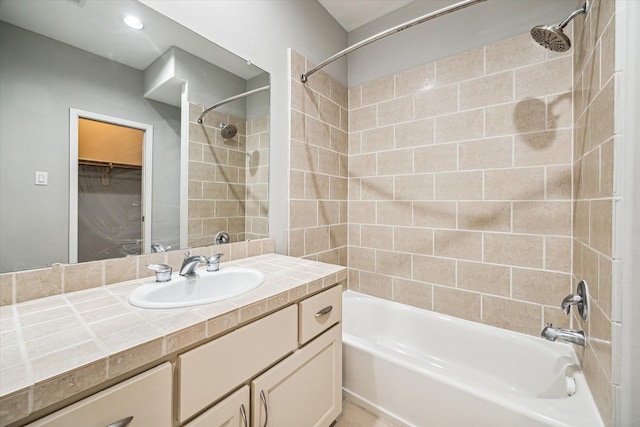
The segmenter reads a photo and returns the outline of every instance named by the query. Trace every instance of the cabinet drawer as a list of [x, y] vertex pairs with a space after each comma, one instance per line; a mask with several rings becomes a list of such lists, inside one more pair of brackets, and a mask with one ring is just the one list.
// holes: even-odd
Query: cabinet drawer
[[[172, 405], [172, 371], [170, 363], [165, 363], [159, 366], [100, 392], [54, 413], [29, 425], [29, 427], [41, 426], [54, 427], [82, 426], [87, 427], [104, 427], [110, 425], [120, 425], [130, 427], [164, 426], [171, 427], [172, 423], [171, 409]], [[129, 417], [133, 417], [128, 424], [124, 421], [120, 424], [114, 424], [118, 421], [124, 420]]]
[[297, 306], [293, 305], [183, 354], [178, 357], [178, 420], [182, 422], [217, 400], [287, 354], [297, 349]]
[[185, 427], [233, 427], [248, 426], [250, 414], [250, 395], [249, 386], [245, 385], [240, 389], [184, 426]]
[[342, 286], [339, 285], [314, 296], [306, 299], [299, 303], [300, 308], [299, 315], [299, 343], [303, 344], [341, 320], [342, 310]]

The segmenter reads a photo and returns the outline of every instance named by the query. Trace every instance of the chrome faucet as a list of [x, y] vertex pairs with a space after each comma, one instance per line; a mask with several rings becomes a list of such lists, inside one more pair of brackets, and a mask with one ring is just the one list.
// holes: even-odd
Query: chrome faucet
[[551, 323], [547, 323], [547, 325], [542, 331], [541, 336], [546, 339], [550, 341], [554, 342], [558, 339], [565, 342], [574, 344], [582, 346], [585, 346], [586, 341], [586, 337], [583, 331], [559, 328], [554, 328]]
[[207, 259], [203, 256], [199, 255], [195, 256], [190, 256], [190, 252], [186, 252], [182, 265], [180, 269], [179, 275], [186, 276], [195, 274], [195, 270], [200, 263], [206, 263]]

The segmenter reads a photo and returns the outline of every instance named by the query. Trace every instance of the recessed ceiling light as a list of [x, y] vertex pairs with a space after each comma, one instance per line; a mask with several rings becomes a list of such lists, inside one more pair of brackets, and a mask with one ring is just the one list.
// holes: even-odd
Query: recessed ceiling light
[[136, 17], [131, 15], [128, 15], [123, 18], [123, 22], [128, 26], [133, 29], [140, 30], [144, 28], [144, 26], [142, 22]]

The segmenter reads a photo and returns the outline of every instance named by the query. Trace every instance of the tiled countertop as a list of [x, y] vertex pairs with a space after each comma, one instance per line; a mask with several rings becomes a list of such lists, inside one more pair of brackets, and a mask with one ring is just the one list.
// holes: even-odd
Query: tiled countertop
[[336, 283], [346, 279], [346, 268], [339, 266], [274, 254], [268, 254], [225, 263], [220, 267], [237, 266], [250, 267], [265, 272], [266, 282], [254, 291], [222, 302], [181, 309], [142, 309], [129, 305], [126, 300], [132, 289], [155, 279], [136, 280], [73, 293], [65, 294], [0, 308], [0, 425], [6, 425], [107, 381], [121, 376], [217, 335]]

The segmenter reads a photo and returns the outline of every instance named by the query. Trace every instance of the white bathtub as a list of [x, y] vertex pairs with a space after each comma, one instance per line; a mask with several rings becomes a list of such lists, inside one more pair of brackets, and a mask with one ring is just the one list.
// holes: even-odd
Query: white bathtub
[[424, 427], [485, 426], [568, 426], [590, 427], [603, 425], [572, 347], [568, 344], [548, 342], [542, 339], [448, 316], [348, 291], [343, 294], [343, 389], [345, 398], [396, 425]]

